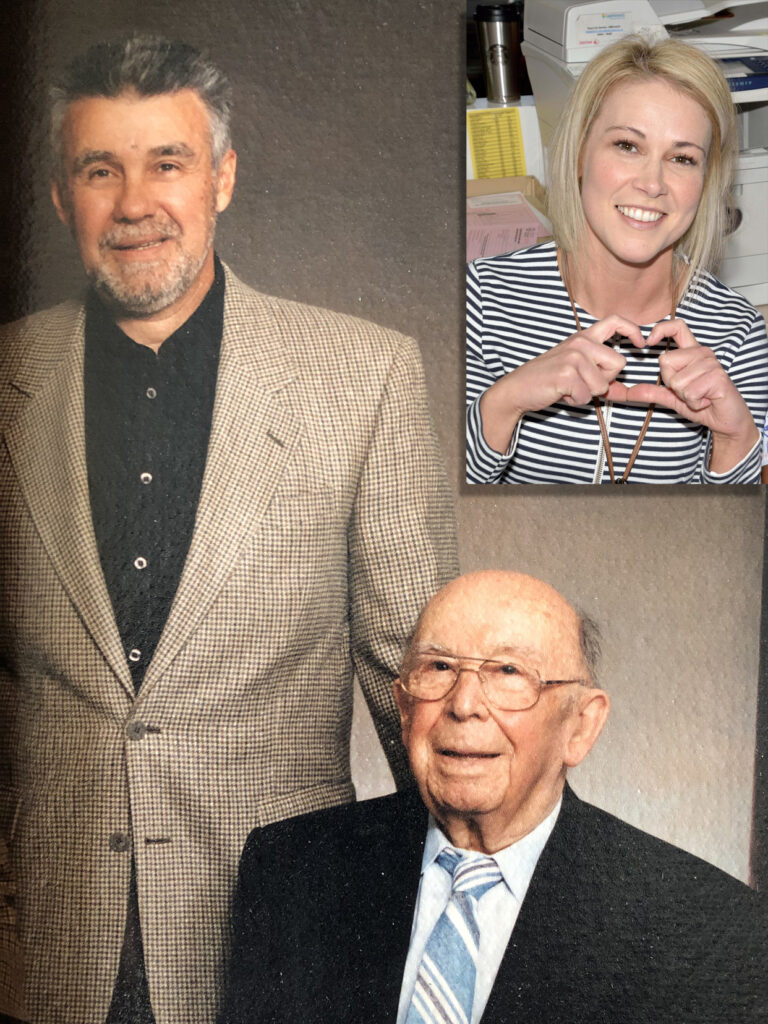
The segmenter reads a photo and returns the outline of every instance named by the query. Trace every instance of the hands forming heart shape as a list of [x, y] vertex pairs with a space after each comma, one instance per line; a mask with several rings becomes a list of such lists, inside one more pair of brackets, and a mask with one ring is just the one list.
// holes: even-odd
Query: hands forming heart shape
[[[749, 452], [760, 436], [748, 407], [711, 349], [699, 343], [681, 318], [659, 322], [645, 340], [636, 324], [614, 314], [575, 334], [496, 381], [483, 397], [481, 404], [484, 434], [491, 447], [504, 451], [522, 414], [562, 402], [574, 406], [587, 405], [595, 398], [632, 405], [665, 407], [692, 422], [705, 426], [712, 434], [711, 468], [717, 472], [720, 464], [734, 465]], [[610, 346], [618, 337], [640, 349], [654, 347], [669, 339], [675, 344], [658, 356], [662, 383], [627, 385], [616, 380], [628, 360]]]

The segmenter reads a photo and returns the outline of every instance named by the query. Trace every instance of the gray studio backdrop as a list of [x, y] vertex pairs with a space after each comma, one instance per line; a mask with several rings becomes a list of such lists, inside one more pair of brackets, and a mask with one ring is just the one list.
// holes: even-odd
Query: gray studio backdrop
[[[356, 314], [414, 335], [422, 346], [434, 416], [456, 494], [463, 568], [507, 567], [543, 576], [601, 622], [606, 638], [602, 680], [614, 699], [611, 721], [595, 752], [573, 776], [578, 793], [747, 879], [754, 756], [764, 499], [761, 489], [471, 489], [462, 484], [463, 68], [465, 0], [281, 0], [42, 2], [27, 4], [17, 61], [25, 76], [14, 85], [14, 122], [21, 133], [13, 198], [20, 215], [8, 266], [13, 316], [58, 301], [81, 285], [69, 241], [50, 211], [41, 116], [47, 72], [90, 43], [133, 28], [158, 30], [204, 47], [231, 73], [236, 92], [235, 141], [240, 161], [235, 201], [220, 221], [219, 252], [243, 279], [262, 290]], [[353, 741], [354, 773], [361, 797], [385, 792], [392, 784], [364, 709], [358, 706]]]

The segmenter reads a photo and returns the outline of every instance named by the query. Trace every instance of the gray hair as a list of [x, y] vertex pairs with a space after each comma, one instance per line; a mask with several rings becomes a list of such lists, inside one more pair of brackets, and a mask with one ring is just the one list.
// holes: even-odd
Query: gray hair
[[588, 615], [577, 610], [579, 618], [579, 646], [587, 671], [587, 685], [597, 686], [597, 667], [600, 659], [602, 647], [602, 639], [599, 627], [595, 620]]
[[206, 106], [209, 116], [213, 168], [217, 170], [231, 143], [230, 127], [232, 102], [229, 82], [219, 68], [188, 43], [168, 40], [158, 35], [135, 34], [112, 42], [96, 44], [72, 62], [51, 88], [50, 137], [55, 177], [60, 186], [66, 182], [62, 133], [64, 120], [68, 106], [78, 99], [94, 97], [115, 98], [127, 92], [134, 92], [141, 97], [155, 96], [190, 89], [195, 91]]

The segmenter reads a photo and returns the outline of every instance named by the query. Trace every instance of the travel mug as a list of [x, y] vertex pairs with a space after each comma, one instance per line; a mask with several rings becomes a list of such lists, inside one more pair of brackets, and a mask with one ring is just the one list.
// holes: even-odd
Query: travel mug
[[478, 28], [488, 100], [497, 103], [504, 103], [519, 100], [520, 64], [521, 58], [519, 40], [520, 3], [479, 5], [476, 10], [475, 18]]

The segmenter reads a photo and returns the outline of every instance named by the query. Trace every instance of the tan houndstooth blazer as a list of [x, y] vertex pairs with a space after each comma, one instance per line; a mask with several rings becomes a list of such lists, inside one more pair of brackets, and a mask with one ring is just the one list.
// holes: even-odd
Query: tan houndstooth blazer
[[254, 826], [353, 798], [348, 752], [354, 664], [397, 778], [405, 773], [390, 690], [402, 642], [425, 598], [457, 571], [452, 507], [426, 409], [419, 357], [414, 342], [365, 322], [256, 294], [227, 272], [224, 334], [208, 458], [192, 543], [172, 611], [136, 699], [98, 559], [89, 506], [83, 419], [83, 308], [70, 302], [4, 329], [1, 354], [0, 511], [2, 586], [0, 598], [0, 677], [2, 822], [19, 891], [15, 907], [0, 907], [0, 949], [12, 948], [9, 927], [16, 915], [25, 953], [27, 1013], [34, 1024], [97, 1024], [107, 1013], [123, 938], [131, 853], [135, 856], [150, 993], [158, 1024], [213, 1024], [228, 940], [229, 903], [243, 841]]

